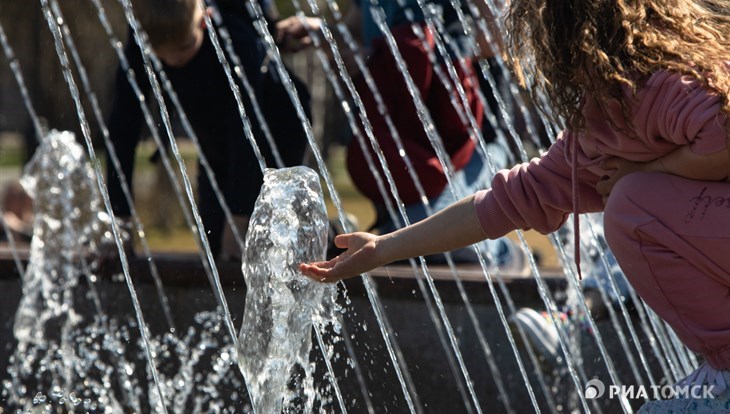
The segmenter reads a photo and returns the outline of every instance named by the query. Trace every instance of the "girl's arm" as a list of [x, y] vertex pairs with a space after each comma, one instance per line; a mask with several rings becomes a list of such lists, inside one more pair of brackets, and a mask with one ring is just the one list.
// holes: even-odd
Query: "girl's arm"
[[598, 182], [596, 186], [597, 191], [606, 199], [614, 186], [622, 177], [633, 172], [658, 172], [671, 174], [690, 179], [705, 181], [726, 181], [730, 176], [730, 151], [723, 150], [710, 154], [696, 154], [689, 145], [684, 145], [672, 152], [651, 162], [643, 163], [634, 162], [619, 158], [612, 158], [605, 161], [602, 167], [608, 170], [615, 170], [611, 176]]
[[689, 146], [683, 146], [663, 157], [649, 163], [648, 170], [652, 171], [668, 173], [691, 179], [710, 181], [722, 181], [727, 179], [730, 174], [730, 153], [726, 150], [722, 150], [712, 154], [698, 154], [692, 151]]
[[[497, 239], [516, 229], [532, 229], [544, 233], [551, 232], [559, 228], [573, 209], [572, 186], [572, 170], [566, 160], [565, 148], [576, 135], [567, 132], [558, 137], [557, 141], [541, 158], [497, 173], [489, 190], [479, 192], [458, 202], [428, 219], [390, 234], [379, 236], [366, 233], [356, 233], [340, 236], [335, 239], [336, 246], [348, 249], [345, 253], [330, 261], [300, 265], [302, 273], [317, 280], [332, 282], [357, 275], [395, 260], [453, 250], [488, 238]], [[595, 184], [600, 178], [582, 166], [577, 172], [578, 190], [580, 195], [579, 212], [599, 212], [603, 207], [600, 194], [595, 191]]]
[[469, 196], [428, 218], [422, 221], [383, 236], [377, 236], [367, 233], [354, 233], [337, 236], [335, 240], [337, 247], [348, 248], [346, 252], [330, 261], [299, 265], [302, 273], [318, 281], [333, 282], [356, 276], [391, 262], [417, 256], [423, 256], [457, 249], [486, 239], [476, 213], [473, 196]]

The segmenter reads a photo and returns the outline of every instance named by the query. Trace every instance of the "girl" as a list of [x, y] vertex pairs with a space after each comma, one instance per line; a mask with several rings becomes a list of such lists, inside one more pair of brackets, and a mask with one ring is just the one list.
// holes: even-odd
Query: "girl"
[[730, 208], [730, 154], [728, 150], [730, 75], [730, 10], [725, 0], [512, 0], [506, 20], [512, 67], [522, 84], [527, 80], [525, 62], [533, 62], [531, 90], [545, 92], [555, 118], [565, 120], [565, 129], [542, 158], [497, 173], [490, 189], [470, 196], [422, 222], [380, 237], [362, 232], [339, 236], [335, 242], [348, 251], [330, 261], [300, 265], [304, 275], [329, 283], [354, 276], [395, 260], [450, 250], [481, 241], [498, 238], [515, 229], [533, 229], [547, 234], [559, 228], [571, 213], [604, 212], [605, 236], [623, 270], [641, 298], [672, 326], [684, 343], [707, 361], [689, 380], [704, 379], [714, 385], [715, 399], [655, 401], [644, 407], [645, 412], [685, 412], [688, 406], [707, 406], [710, 412], [723, 412], [730, 403], [730, 391], [724, 391], [730, 378]]

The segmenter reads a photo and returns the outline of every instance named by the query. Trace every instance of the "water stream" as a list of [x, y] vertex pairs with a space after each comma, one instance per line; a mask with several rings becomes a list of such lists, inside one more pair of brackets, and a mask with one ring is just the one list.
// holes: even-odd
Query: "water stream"
[[[398, 50], [392, 34], [386, 24], [383, 12], [377, 5], [377, 1], [372, 1], [371, 12], [387, 42], [389, 48], [395, 59], [409, 91], [416, 105], [418, 115], [422, 122], [427, 135], [435, 150], [440, 163], [449, 183], [449, 189], [457, 199], [461, 195], [453, 182], [453, 174], [454, 170], [449, 159], [429, 113], [418, 91], [408, 73], [407, 68]], [[505, 331], [509, 333], [509, 325], [499, 298], [487, 270], [488, 266], [482, 252], [478, 249], [480, 264], [484, 270], [487, 281]], [[536, 412], [540, 411], [533, 391], [528, 380], [524, 382]], [[508, 333], [508, 338], [515, 355], [519, 356], [519, 351], [512, 335]], [[522, 360], [518, 357], [517, 362], [523, 378], [527, 376]]]
[[148, 259], [148, 265], [154, 282], [157, 289], [164, 316], [171, 330], [175, 331], [175, 325], [171, 314], [169, 302], [151, 252], [145, 233], [143, 225], [134, 204], [133, 199], [115, 149], [109, 137], [109, 132], [103, 117], [97, 96], [92, 90], [85, 67], [82, 62], [70, 31], [66, 24], [57, 1], [51, 0], [51, 7], [57, 19], [61, 24], [66, 44], [70, 52], [75, 65], [85, 93], [92, 106], [93, 113], [102, 134], [108, 156], [118, 174], [123, 194], [129, 206], [134, 227], [144, 254]]
[[106, 211], [110, 217], [112, 233], [120, 258], [125, 279], [135, 310], [137, 321], [144, 344], [149, 368], [161, 403], [162, 412], [167, 412], [160, 386], [153, 354], [149, 342], [148, 334], [138, 298], [129, 271], [129, 267], [122, 237], [112, 209], [110, 200], [104, 184], [100, 164], [96, 156], [91, 139], [89, 125], [83, 108], [80, 101], [79, 92], [70, 69], [70, 64], [63, 45], [62, 34], [51, 11], [47, 0], [40, 0], [45, 19], [54, 38], [54, 47], [62, 67], [62, 71], [75, 105], [89, 157], [90, 162], [94, 169], [95, 177]]
[[[363, 149], [367, 163], [376, 180], [391, 218], [396, 223], [410, 224], [404, 209], [404, 205], [398, 194], [394, 181], [378, 143], [375, 138], [372, 126], [367, 117], [364, 106], [357, 93], [352, 80], [346, 70], [341, 56], [327, 24], [323, 20], [322, 29], [325, 34], [325, 38], [332, 52], [339, 70], [340, 77], [344, 82], [350, 95], [354, 100], [359, 113], [363, 128], [383, 170], [391, 193], [387, 193], [379, 173], [372, 160], [369, 152], [364, 146], [363, 138], [351, 112], [345, 109], [345, 113], [358, 143]], [[450, 367], [455, 371], [455, 378], [459, 381], [461, 368], [457, 368], [452, 356], [448, 349], [449, 345], [455, 354], [461, 353], [455, 345], [455, 337], [449, 337], [449, 332], [443, 332], [440, 321], [448, 324], [443, 313], [438, 314], [431, 301], [428, 292], [419, 277], [417, 281], [420, 290], [426, 302], [427, 308], [435, 325], [440, 340], [446, 352]], [[308, 29], [313, 41], [324, 70], [334, 89], [337, 97], [347, 102], [324, 53], [319, 50], [321, 41], [317, 33]], [[389, 195], [394, 197], [400, 216], [395, 214]], [[414, 259], [409, 261], [414, 274], [420, 274]], [[294, 0], [294, 4], [301, 19], [304, 15], [298, 2]], [[317, 13], [316, 4], [310, 3], [310, 7]], [[471, 411], [470, 404], [465, 400], [466, 408]], [[427, 272], [424, 261], [421, 268]], [[458, 390], [464, 390], [460, 385]]]
[[[255, 20], [254, 25], [262, 39], [272, 59], [292, 101], [295, 105], [299, 119], [305, 127], [305, 131], [309, 144], [314, 156], [321, 175], [329, 190], [329, 194], [337, 211], [341, 226], [347, 231], [352, 231], [344, 211], [339, 195], [334, 187], [334, 183], [313, 135], [310, 123], [298, 98], [296, 90], [282, 61], [277, 47], [268, 29], [267, 23], [257, 2], [249, 0], [247, 4], [249, 12]], [[362, 278], [368, 297], [371, 303], [389, 355], [393, 363], [393, 368], [397, 376], [410, 412], [416, 412], [416, 407], [413, 400], [417, 401], [417, 396], [413, 382], [405, 368], [406, 364], [396, 343], [392, 330], [386, 317], [373, 282], [366, 273]]]
[[[318, 412], [380, 411], [379, 401], [371, 400], [366, 378], [373, 370], [360, 371], [353, 343], [359, 340], [343, 323], [351, 302], [343, 285], [322, 285], [300, 276], [297, 264], [324, 259], [328, 221], [320, 178], [346, 232], [352, 230], [302, 105], [256, 0], [245, 3], [275, 71], [281, 78], [303, 126], [319, 172], [300, 167], [286, 169], [221, 18], [205, 15], [207, 30], [235, 98], [243, 126], [242, 137], [250, 142], [265, 178], [245, 239], [238, 231], [186, 115], [161, 64], [150, 48], [129, 0], [118, 0], [143, 56], [145, 69], [182, 181], [181, 186], [166, 154], [161, 157], [193, 234], [218, 307], [215, 311], [196, 314], [194, 326], [178, 329], [124, 176], [120, 177], [124, 194], [131, 207], [134, 231], [139, 236], [169, 331], [156, 337], [148, 329], [124, 248], [125, 237], [113, 215], [75, 78], [80, 80], [116, 172], [122, 173], [97, 99], [57, 0], [39, 0], [81, 127], [85, 150], [69, 133], [45, 133], [34, 109], [18, 61], [0, 24], [0, 42], [41, 144], [21, 183], [35, 199], [36, 213], [28, 266], [24, 269], [9, 228], [3, 228], [23, 283], [23, 296], [16, 315], [14, 333], [18, 342], [1, 396], [12, 408], [47, 413], [79, 411], [120, 413], [127, 412]], [[334, 0], [326, 0], [343, 43], [339, 44], [324, 17], [320, 31], [308, 30], [325, 73], [343, 107], [348, 124], [365, 155], [393, 222], [409, 225], [409, 220], [366, 110], [340, 52], [341, 47], [351, 53], [398, 149], [427, 213], [433, 210], [367, 65]], [[651, 352], [644, 349], [624, 300], [613, 301], [622, 294], [596, 227], [601, 216], [585, 218], [587, 247], [597, 259], [590, 269], [605, 267], [608, 285], [599, 284], [599, 291], [636, 385], [653, 384], [679, 379], [698, 365], [697, 357], [683, 345], [674, 332], [629, 289]], [[240, 331], [236, 329], [193, 195], [192, 183], [176, 143], [166, 102], [172, 102], [200, 157], [243, 254], [242, 271], [247, 290]], [[462, 58], [476, 51], [476, 42], [461, 51], [429, 2], [417, 0], [434, 43], [432, 48], [410, 10], [406, 13], [447, 91], [461, 121], [478, 144], [475, 156], [480, 156], [493, 174], [496, 168], [456, 72], [467, 69]], [[476, 245], [475, 250], [501, 325], [535, 413], [545, 401], [552, 414], [569, 409], [556, 400], [536, 353], [520, 326], [514, 335], [506, 317], [517, 310], [508, 288], [484, 245]], [[470, 363], [459, 340], [457, 321], [452, 321], [424, 257], [409, 262], [416, 282], [467, 411], [481, 413], [483, 402], [471, 374], [482, 367]], [[602, 412], [599, 401], [584, 396], [584, 384], [592, 377], [583, 360], [580, 335], [562, 328], [555, 299], [543, 278], [522, 232], [518, 232], [540, 297], [556, 330], [564, 369], [576, 395], [572, 404], [586, 412]], [[513, 81], [501, 92], [486, 60], [477, 65], [493, 92], [499, 114], [491, 113], [480, 90], [487, 120], [501, 141], [512, 140], [522, 161], [527, 161], [527, 153], [510, 113], [519, 110], [531, 141], [539, 148], [538, 126]], [[362, 282], [386, 349], [385, 375], [394, 373], [408, 412], [419, 413], [430, 409], [422, 404], [373, 279], [363, 274]], [[361, 6], [369, 8], [404, 79], [422, 125], [447, 177], [449, 190], [456, 199], [466, 195], [453, 178], [454, 170], [423, 97], [418, 93], [377, 0], [370, 0]], [[117, 250], [122, 272], [113, 280], [126, 283], [135, 320], [119, 320], [107, 314], [104, 293], [98, 289], [97, 263], [98, 249]], [[619, 373], [596, 322], [592, 318], [568, 252], [556, 234], [550, 236], [569, 283], [569, 300], [584, 316], [611, 384], [620, 385]], [[509, 389], [452, 257], [445, 256], [468, 318], [505, 410], [513, 413], [514, 391]], [[126, 59], [100, 0], [91, 0], [142, 107], [144, 117], [161, 152], [166, 151], [153, 116]], [[252, 109], [279, 169], [266, 169], [241, 93], [251, 96]], [[339, 370], [345, 348], [348, 364], [355, 372], [367, 407], [356, 407], [342, 385], [350, 378]], [[466, 37], [496, 35], [484, 20], [470, 21], [456, 0], [451, 1]], [[546, 400], [538, 402], [530, 379], [537, 378]], [[558, 129], [543, 113], [538, 116], [547, 131]], [[618, 397], [623, 413], [633, 412], [629, 399]], [[306, 17], [299, 0], [291, 0], [300, 20]], [[312, 14], [321, 16], [318, 2], [306, 0]], [[534, 368], [530, 377], [521, 353], [526, 352]], [[505, 61], [496, 56], [497, 69], [507, 76]], [[480, 9], [469, 0], [466, 4], [477, 18]], [[654, 358], [662, 372], [658, 378], [651, 370]], [[481, 0], [495, 12], [494, 0]], [[93, 308], [91, 317], [81, 312], [83, 308]], [[357, 335], [367, 335], [364, 323]]]
[[[301, 263], [324, 260], [328, 222], [324, 200], [317, 174], [304, 166], [275, 170], [266, 170], [263, 185], [252, 214], [243, 257], [243, 272], [247, 286], [246, 302], [238, 348], [238, 362], [249, 386], [254, 407], [260, 413], [291, 412], [311, 412], [314, 401], [314, 392], [311, 385], [313, 367], [309, 362], [313, 325], [319, 325], [318, 332], [334, 319], [336, 285], [322, 284], [301, 276], [297, 266]], [[337, 390], [341, 410], [346, 412], [345, 407]]]

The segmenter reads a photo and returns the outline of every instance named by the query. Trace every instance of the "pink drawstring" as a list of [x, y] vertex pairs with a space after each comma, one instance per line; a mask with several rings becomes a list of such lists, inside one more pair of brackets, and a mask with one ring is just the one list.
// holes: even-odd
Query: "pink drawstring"
[[572, 169], [571, 174], [573, 215], [574, 235], [574, 259], [577, 269], [579, 280], [582, 280], [582, 275], [580, 263], [580, 239], [579, 216], [579, 198], [577, 174], [577, 152], [578, 148], [577, 141], [577, 134], [572, 134], [571, 138], [572, 138], [571, 148], [572, 152]]

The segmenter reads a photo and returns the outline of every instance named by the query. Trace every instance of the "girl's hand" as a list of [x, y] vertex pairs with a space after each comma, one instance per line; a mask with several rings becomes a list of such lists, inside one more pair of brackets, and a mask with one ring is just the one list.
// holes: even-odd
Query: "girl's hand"
[[596, 185], [596, 189], [603, 197], [603, 202], [605, 204], [615, 184], [622, 178], [630, 173], [642, 171], [651, 171], [651, 163], [629, 161], [625, 159], [617, 157], [611, 157], [604, 161], [601, 165], [602, 168], [613, 171], [611, 175], [600, 180]]
[[358, 232], [349, 234], [338, 235], [334, 241], [336, 246], [347, 249], [344, 253], [328, 261], [307, 264], [302, 262], [299, 267], [300, 271], [306, 276], [317, 281], [328, 283], [333, 283], [340, 280], [354, 277], [387, 263], [386, 259], [382, 258], [377, 248], [379, 237], [369, 233]]
[[431, 217], [388, 234], [378, 236], [361, 232], [336, 236], [335, 241], [336, 246], [347, 249], [343, 254], [329, 261], [300, 265], [300, 271], [305, 275], [315, 280], [330, 283], [355, 276], [396, 260], [454, 250], [484, 240], [485, 236], [478, 218], [474, 204], [474, 196], [469, 196], [438, 212]]

